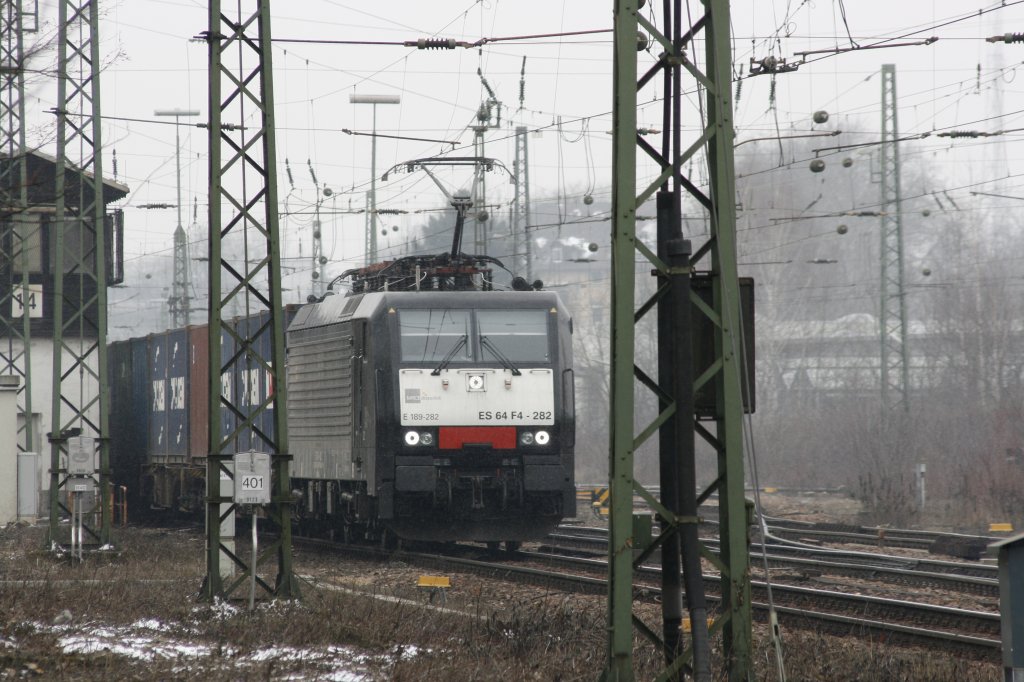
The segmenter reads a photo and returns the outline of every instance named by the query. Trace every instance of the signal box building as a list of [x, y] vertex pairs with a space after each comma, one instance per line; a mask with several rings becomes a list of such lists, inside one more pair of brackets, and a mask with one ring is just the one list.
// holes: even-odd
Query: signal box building
[[[0, 366], [0, 373], [11, 374], [10, 359], [22, 358], [23, 313], [27, 310], [30, 320], [30, 363], [33, 449], [43, 455], [40, 459], [48, 462], [49, 444], [45, 437], [51, 426], [52, 369], [54, 329], [59, 320], [58, 305], [64, 305], [63, 320], [80, 309], [83, 301], [95, 301], [97, 256], [105, 259], [108, 286], [123, 281], [123, 213], [118, 209], [104, 212], [105, 253], [97, 255], [93, 229], [83, 229], [75, 214], [79, 206], [93, 204], [92, 175], [67, 168], [65, 174], [64, 264], [56, 263], [57, 222], [56, 216], [56, 158], [39, 152], [29, 152], [26, 156], [28, 206], [25, 211], [14, 211], [8, 206], [0, 207], [0, 286], [15, 295], [0, 295], [0, 342], [5, 366]], [[66, 326], [62, 333], [65, 346], [84, 349], [96, 343], [96, 329], [88, 324]], [[130, 188], [117, 182], [105, 180], [102, 201], [105, 207], [126, 197]], [[55, 299], [55, 280], [62, 267], [64, 274], [64, 302]], [[22, 415], [18, 415], [20, 440], [18, 449], [25, 449]], [[83, 389], [87, 397], [98, 389], [87, 382]], [[62, 363], [67, 367], [76, 360], [74, 355], [66, 354]], [[28, 272], [28, 289], [22, 291], [23, 273]], [[94, 309], [84, 316], [90, 320], [98, 319]], [[20, 254], [16, 238], [23, 242], [24, 254]], [[11, 193], [17, 198], [20, 188], [14, 187]], [[82, 268], [71, 268], [78, 261], [82, 262]], [[0, 163], [8, 163], [7, 157], [0, 157]]]

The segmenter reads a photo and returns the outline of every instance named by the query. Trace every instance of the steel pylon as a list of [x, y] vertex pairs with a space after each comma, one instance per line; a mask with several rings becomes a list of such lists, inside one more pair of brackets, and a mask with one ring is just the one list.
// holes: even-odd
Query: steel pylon
[[[611, 401], [609, 590], [608, 597], [608, 656], [603, 679], [618, 681], [633, 680], [634, 632], [638, 631], [663, 651], [667, 643], [633, 613], [633, 565], [651, 553], [634, 554], [639, 539], [634, 530], [633, 503], [636, 494], [656, 513], [664, 528], [651, 547], [665, 549], [667, 539], [692, 527], [697, 520], [671, 509], [634, 479], [634, 452], [675, 416], [677, 410], [688, 410], [693, 429], [717, 451], [717, 472], [710, 487], [692, 496], [697, 504], [717, 492], [721, 525], [721, 552], [716, 555], [702, 547], [700, 553], [722, 572], [722, 605], [709, 629], [712, 636], [720, 636], [729, 680], [746, 680], [751, 669], [751, 624], [747, 505], [744, 494], [742, 350], [739, 279], [737, 274], [729, 0], [705, 0], [693, 13], [694, 24], [684, 33], [681, 24], [685, 14], [679, 0], [665, 0], [665, 26], [657, 28], [640, 9], [639, 0], [614, 0], [614, 90], [613, 117]], [[692, 278], [699, 270], [710, 284], [710, 304], [693, 294], [688, 295], [695, 328], [700, 317], [714, 328], [713, 356], [706, 367], [699, 367], [691, 388], [696, 392], [714, 390], [714, 401], [705, 420], [697, 421], [691, 397], [678, 393], [678, 386], [661, 386], [635, 363], [635, 323], [669, 294], [680, 276]], [[699, 128], [691, 141], [655, 149], [637, 133], [637, 93], [658, 74], [673, 70], [666, 92], [681, 93], [679, 81], [683, 71], [694, 79], [707, 116], [690, 124]], [[636, 231], [637, 209], [671, 180], [677, 195], [667, 200], [678, 204], [680, 191], [688, 193], [705, 212], [710, 235], [690, 254], [678, 238], [654, 248], [645, 244]], [[637, 433], [634, 425], [636, 380], [659, 398], [659, 415]], [[637, 256], [652, 266], [658, 276], [658, 293], [638, 307], [634, 304]], [[637, 146], [663, 169], [658, 177], [637, 189]], [[710, 181], [707, 192], [697, 187], [681, 170], [692, 159], [706, 161]], [[638, 36], [653, 41], [652, 52], [662, 56], [638, 79]], [[692, 647], [670, 659], [659, 679], [673, 679], [691, 664]], [[681, 133], [678, 107], [671, 118], [674, 129], [662, 131], [678, 140]], [[704, 44], [702, 65], [693, 41], [700, 34]]]
[[185, 230], [179, 222], [174, 233], [172, 294], [169, 300], [169, 309], [172, 327], [178, 328], [190, 325], [191, 274], [188, 240]]
[[[287, 598], [299, 598], [299, 589], [292, 567], [291, 519], [293, 502], [289, 478], [285, 388], [284, 312], [282, 307], [270, 14], [270, 0], [231, 4], [231, 9], [223, 10], [221, 0], [209, 0], [209, 30], [204, 34], [209, 50], [209, 344], [210, 435], [207, 462], [207, 571], [201, 592], [203, 599], [229, 598], [255, 575], [257, 583], [265, 593]], [[234, 479], [229, 467], [237, 435], [251, 433], [253, 447], [271, 455], [271, 503], [264, 507], [276, 537], [265, 544], [254, 562], [236, 554], [221, 538], [220, 522], [236, 508], [230, 495], [222, 495], [219, 483], [222, 473]], [[252, 376], [265, 375], [267, 391], [254, 397], [252, 390], [222, 391], [222, 377], [242, 376], [251, 377], [241, 385], [253, 387]], [[267, 310], [264, 324], [229, 325], [223, 322], [221, 312], [233, 305], [248, 315]], [[221, 573], [222, 552], [241, 572], [227, 581]], [[260, 567], [276, 565], [277, 576], [272, 582], [259, 575]], [[224, 432], [222, 416], [224, 409], [234, 416], [234, 429]], [[257, 342], [264, 333], [270, 336], [269, 356]], [[273, 431], [264, 427], [268, 413], [272, 415]]]
[[38, 221], [28, 214], [27, 172], [25, 130], [25, 56], [24, 36], [27, 32], [21, 0], [4, 0], [0, 12], [0, 64], [7, 65], [0, 73], [0, 153], [4, 154], [0, 162], [0, 280], [4, 286], [0, 290], [0, 373], [19, 377], [21, 381], [17, 392], [17, 409], [22, 421], [18, 424], [17, 445], [19, 451], [35, 451], [39, 444], [34, 442], [31, 367], [31, 318], [41, 313], [43, 303], [40, 288], [31, 287], [29, 253], [40, 238]]
[[882, 408], [887, 415], [909, 411], [908, 359], [903, 239], [901, 207], [899, 136], [897, 109], [896, 69], [894, 64], [883, 64], [881, 74], [881, 117], [882, 143], [880, 147], [880, 226], [881, 236], [880, 253], [881, 275], [879, 323], [880, 327]]
[[[50, 491], [49, 542], [53, 546], [109, 544], [111, 527], [110, 486], [108, 427], [109, 390], [106, 370], [107, 310], [107, 259], [100, 103], [100, 60], [97, 1], [60, 0], [58, 24], [58, 70], [55, 210], [51, 231], [54, 247], [54, 292], [45, 298], [53, 307], [54, 330], [53, 334]], [[94, 528], [81, 517], [83, 497], [94, 486], [98, 492], [99, 528]]]
[[515, 271], [525, 277], [528, 282], [533, 282], [532, 257], [532, 245], [529, 233], [531, 208], [529, 182], [528, 127], [518, 125], [515, 130], [515, 153], [513, 171], [516, 181], [512, 206], [513, 217], [512, 224]]

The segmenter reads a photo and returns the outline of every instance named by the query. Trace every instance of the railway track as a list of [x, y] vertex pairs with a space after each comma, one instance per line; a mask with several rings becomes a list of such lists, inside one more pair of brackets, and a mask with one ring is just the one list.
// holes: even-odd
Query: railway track
[[[974, 636], [999, 638], [1000, 629], [999, 615], [995, 613], [889, 598], [819, 589], [773, 582], [771, 589], [776, 603], [784, 607], [818, 612], [830, 609], [832, 613], [845, 616], [858, 615], [867, 619], [876, 619], [911, 626], [925, 625]], [[529, 555], [564, 568], [607, 571], [605, 559], [567, 556], [543, 552], [538, 552]], [[650, 589], [660, 582], [660, 567], [645, 565], [636, 569], [636, 574], [647, 580], [636, 588], [641, 591]], [[717, 574], [705, 573], [705, 593], [718, 597], [720, 578]], [[755, 600], [767, 601], [768, 586], [761, 580], [752, 580], [752, 593]]]
[[1000, 538], [980, 535], [908, 529], [861, 526], [831, 523], [816, 523], [770, 517], [764, 517], [770, 534], [777, 537], [836, 543], [869, 545], [881, 547], [915, 549], [967, 559], [976, 560], [982, 557], [987, 546]]
[[[815, 558], [785, 555], [785, 548], [780, 552], [774, 545], [764, 557], [774, 578], [780, 580], [779, 570], [789, 571], [785, 579], [805, 581], [824, 581], [826, 576], [831, 576], [878, 582], [899, 586], [909, 589], [931, 589], [996, 600], [999, 596], [999, 584], [997, 577], [980, 577], [952, 572], [939, 572], [927, 570], [927, 565], [915, 566], [913, 561], [887, 565], [883, 562], [871, 563], [844, 560], [842, 554]], [[757, 573], [761, 573], [763, 562], [759, 545], [752, 545], [752, 569]], [[565, 545], [552, 536], [552, 547], [580, 550], [582, 544], [577, 539]], [[584, 550], [595, 557], [606, 554], [606, 546], [600, 546], [592, 540], [586, 544], [593, 549]], [[717, 551], [717, 542], [704, 542], [713, 551]]]
[[[956, 562], [809, 546], [772, 543], [766, 546], [755, 542], [751, 546], [752, 563], [755, 571], [763, 565], [762, 550], [770, 569], [783, 569], [798, 572], [806, 579], [824, 575], [839, 576], [888, 583], [914, 589], [937, 589], [990, 598], [999, 598], [998, 569], [993, 565], [963, 562]], [[549, 536], [548, 544], [565, 549], [586, 551], [594, 555], [604, 555], [607, 551], [607, 533], [606, 529], [562, 526], [558, 533]], [[704, 542], [713, 551], [717, 550], [717, 539], [705, 537]]]
[[[853, 635], [896, 644], [927, 647], [945, 651], [954, 650], [965, 656], [980, 660], [998, 661], [1001, 649], [998, 614], [915, 602], [778, 584], [772, 586], [772, 595], [781, 624], [813, 629], [839, 635]], [[523, 550], [493, 558], [479, 559], [483, 551], [475, 548], [469, 550], [476, 557], [442, 554], [432, 551], [400, 551], [390, 554], [377, 549], [327, 543], [332, 550], [353, 551], [383, 561], [395, 559], [430, 570], [471, 573], [491, 578], [584, 594], [603, 595], [607, 593], [607, 563], [601, 558], [560, 555], [549, 551]], [[645, 566], [637, 571], [635, 598], [639, 603], [656, 604], [660, 599], [660, 568]], [[767, 584], [755, 579], [751, 584], [755, 617], [766, 620], [768, 616]], [[706, 594], [712, 603], [720, 601], [719, 576], [707, 573], [704, 577]]]
[[[764, 520], [775, 539], [783, 540], [787, 539], [815, 543], [854, 544], [882, 547], [920, 550], [972, 560], [983, 558], [987, 546], [1001, 538], [986, 535], [907, 529], [828, 522], [813, 522], [769, 516], [763, 516]], [[607, 514], [607, 487], [583, 487], [577, 489], [577, 503], [593, 505], [593, 511], [601, 517]], [[717, 527], [717, 507], [712, 496], [711, 501], [701, 506], [700, 514], [704, 524]], [[635, 495], [634, 504], [637, 508], [648, 509], [645, 501]], [[657, 495], [658, 487], [648, 488]], [[839, 491], [821, 490], [809, 492], [835, 492]]]

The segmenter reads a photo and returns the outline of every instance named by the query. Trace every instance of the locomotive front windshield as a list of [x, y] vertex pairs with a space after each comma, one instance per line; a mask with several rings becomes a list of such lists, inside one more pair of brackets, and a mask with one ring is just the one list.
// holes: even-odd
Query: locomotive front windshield
[[441, 309], [410, 309], [401, 311], [400, 320], [401, 350], [403, 361], [426, 362], [440, 361], [452, 354], [451, 361], [467, 361], [471, 359], [471, 347], [468, 341], [471, 333], [470, 324], [471, 315], [469, 310]]
[[402, 362], [443, 362], [454, 363], [477, 362], [550, 362], [549, 333], [549, 314], [545, 309], [492, 310], [425, 309], [404, 309], [399, 312], [399, 326]]
[[481, 358], [487, 361], [501, 360], [503, 356], [514, 362], [549, 362], [549, 356], [547, 320], [549, 314], [543, 310], [481, 310], [476, 312], [477, 324], [479, 332]]

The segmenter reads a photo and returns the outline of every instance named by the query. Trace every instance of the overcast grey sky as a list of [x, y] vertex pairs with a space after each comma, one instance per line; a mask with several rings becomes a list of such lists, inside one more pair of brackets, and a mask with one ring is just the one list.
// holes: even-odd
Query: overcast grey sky
[[[308, 255], [309, 210], [316, 196], [308, 167], [336, 193], [323, 210], [361, 209], [369, 176], [369, 138], [346, 136], [340, 129], [371, 130], [371, 107], [349, 104], [350, 92], [399, 94], [402, 105], [378, 107], [379, 132], [472, 143], [467, 129], [484, 94], [476, 73], [480, 67], [504, 104], [501, 127], [489, 137], [487, 153], [512, 165], [509, 123], [544, 130], [530, 140], [533, 197], [567, 196], [574, 207], [586, 192], [607, 197], [610, 180], [611, 36], [595, 35], [492, 43], [479, 50], [424, 51], [394, 46], [354, 46], [277, 43], [274, 50], [280, 180], [286, 253], [296, 254], [300, 238]], [[796, 61], [798, 51], [871, 44], [886, 38], [910, 43], [936, 35], [936, 43], [812, 57], [795, 72], [777, 77], [773, 107], [768, 77], [745, 78], [736, 106], [737, 140], [811, 131], [813, 111], [827, 109], [832, 117], [824, 129], [876, 135], [879, 127], [879, 69], [884, 62], [897, 65], [901, 134], [961, 128], [992, 132], [1024, 127], [1024, 72], [1017, 78], [1024, 55], [1024, 44], [991, 46], [982, 39], [990, 34], [1024, 30], [1024, 3], [933, 0], [905, 2], [818, 0], [743, 0], [733, 3], [734, 74], [747, 75], [750, 59], [773, 55]], [[126, 257], [170, 251], [175, 211], [141, 210], [139, 204], [175, 202], [174, 128], [153, 111], [178, 107], [208, 112], [206, 45], [190, 39], [207, 28], [207, 5], [197, 0], [123, 0], [102, 3], [101, 39], [107, 65], [102, 75], [105, 147], [118, 153], [118, 179], [133, 190], [125, 204], [129, 230]], [[446, 0], [369, 3], [306, 0], [273, 3], [275, 38], [398, 41], [434, 36], [466, 39], [611, 28], [612, 0]], [[988, 182], [1020, 171], [1019, 132], [951, 144], [948, 138], [930, 137], [920, 148], [951, 185]], [[200, 205], [194, 236], [205, 231], [206, 131], [182, 128], [183, 203]], [[427, 177], [404, 175], [380, 187], [379, 206], [412, 211], [444, 207], [444, 200]], [[325, 251], [342, 267], [362, 263], [362, 215], [334, 215], [325, 221]], [[37, 143], [47, 143], [55, 90], [45, 83], [32, 86], [30, 124]], [[380, 141], [378, 170], [403, 160], [440, 153], [440, 143]], [[393, 242], [381, 239], [382, 256], [401, 247], [410, 228], [424, 217], [414, 213], [394, 219], [401, 229]], [[503, 176], [490, 177], [490, 201], [508, 200], [511, 190]], [[660, 104], [640, 106], [639, 124], [660, 127]], [[523, 56], [527, 57], [524, 108], [519, 110], [519, 74]], [[43, 0], [40, 13], [52, 27], [56, 12], [54, 0]], [[451, 173], [444, 177], [453, 189], [468, 182], [468, 176]], [[661, 96], [656, 86], [643, 91], [643, 100]], [[283, 161], [288, 158], [295, 186], [289, 186]], [[999, 185], [1012, 192], [1022, 182], [1012, 179]], [[738, 148], [738, 155], [756, 150], [750, 145]], [[698, 109], [691, 107], [695, 127], [699, 121]]]

